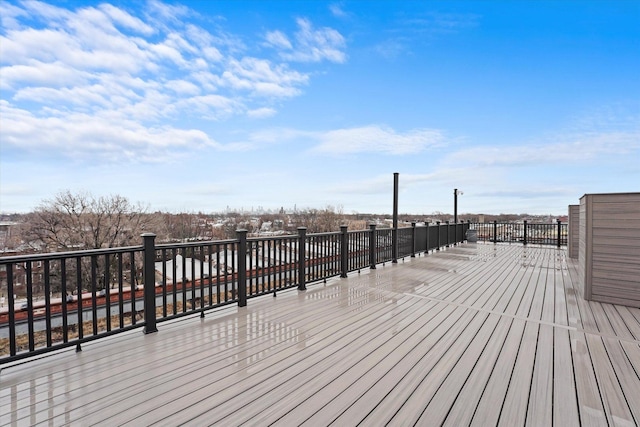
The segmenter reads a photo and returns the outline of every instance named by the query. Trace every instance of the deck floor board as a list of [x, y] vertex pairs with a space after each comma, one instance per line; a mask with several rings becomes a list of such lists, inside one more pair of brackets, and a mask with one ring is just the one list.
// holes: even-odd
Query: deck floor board
[[146, 336], [136, 330], [85, 344], [81, 353], [66, 351], [4, 368], [0, 374], [0, 425], [282, 425], [423, 425], [638, 425], [640, 415], [640, 309], [582, 300], [575, 261], [567, 258], [566, 249], [511, 244], [464, 244], [350, 274], [346, 279], [334, 278], [325, 283], [309, 284], [307, 292], [293, 290], [249, 300], [248, 307], [230, 306], [206, 313], [205, 319], [190, 317], [157, 324], [160, 332]]

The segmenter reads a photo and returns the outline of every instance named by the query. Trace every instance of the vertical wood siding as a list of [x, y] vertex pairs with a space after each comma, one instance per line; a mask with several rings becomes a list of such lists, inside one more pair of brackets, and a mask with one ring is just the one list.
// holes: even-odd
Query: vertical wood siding
[[580, 205], [569, 205], [568, 218], [568, 254], [569, 258], [576, 259], [579, 257], [579, 239], [580, 227], [579, 229], [580, 221]]
[[622, 193], [618, 194], [587, 194], [581, 198], [580, 211], [580, 222], [579, 263], [585, 298], [599, 301], [640, 307], [640, 193]]

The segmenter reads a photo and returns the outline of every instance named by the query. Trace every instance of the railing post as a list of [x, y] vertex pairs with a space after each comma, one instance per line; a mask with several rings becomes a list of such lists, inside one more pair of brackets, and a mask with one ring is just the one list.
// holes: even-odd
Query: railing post
[[449, 247], [450, 245], [450, 222], [448, 219], [446, 222], [446, 247]]
[[393, 206], [393, 216], [392, 243], [392, 263], [397, 263], [398, 253], [398, 209], [399, 173], [395, 172], [394, 175], [394, 183]]
[[[155, 289], [155, 239], [156, 235], [152, 233], [145, 233], [140, 237], [143, 237], [143, 247], [144, 251], [143, 256], [144, 293], [144, 315], [145, 325], [142, 333], [147, 334], [157, 332], [156, 322]], [[132, 307], [132, 313], [135, 313], [135, 307]]]
[[457, 246], [458, 236], [458, 225], [457, 221], [454, 221], [454, 231], [453, 242], [453, 246]]
[[376, 269], [376, 255], [377, 251], [376, 236], [376, 225], [377, 224], [373, 223], [368, 225], [370, 229], [369, 244], [369, 257], [370, 269]]
[[439, 251], [441, 246], [441, 223], [440, 221], [436, 221], [437, 229], [437, 245], [436, 250]]
[[340, 225], [341, 237], [341, 249], [340, 253], [341, 259], [341, 278], [346, 278], [348, 271], [348, 257], [349, 253], [348, 242], [348, 235], [347, 233], [348, 229], [348, 225]]
[[429, 252], [429, 227], [430, 229], [429, 223], [425, 221], [426, 235], [426, 243], [425, 248], [426, 246], [425, 253], [426, 254], [430, 253]]
[[411, 223], [412, 229], [412, 249], [411, 258], [413, 258], [415, 257], [416, 249], [417, 237], [416, 235], [417, 231], [416, 227], [416, 223], [415, 221]]
[[238, 296], [238, 307], [245, 307], [247, 304], [247, 269], [246, 263], [247, 247], [247, 230], [243, 229], [238, 229], [236, 233], [238, 241], [237, 264], [238, 268], [237, 274]]
[[306, 235], [307, 227], [298, 227], [299, 244], [298, 251], [298, 290], [302, 291], [306, 290], [306, 277], [305, 273], [306, 261]]
[[494, 220], [493, 227], [494, 244], [497, 243], [497, 220]]
[[561, 246], [561, 220], [559, 219], [557, 219], [557, 247], [560, 248]]
[[523, 229], [523, 244], [526, 245], [527, 245], [528, 241], [527, 237], [527, 220], [524, 220]]

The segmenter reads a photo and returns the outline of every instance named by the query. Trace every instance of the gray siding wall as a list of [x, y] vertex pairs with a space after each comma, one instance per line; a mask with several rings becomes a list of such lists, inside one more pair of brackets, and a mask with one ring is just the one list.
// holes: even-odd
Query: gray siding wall
[[580, 280], [584, 287], [583, 294], [586, 299], [640, 307], [640, 193], [620, 193], [618, 194], [588, 194], [582, 197], [579, 210], [579, 260]]
[[577, 259], [579, 256], [579, 236], [580, 230], [579, 226], [580, 222], [580, 205], [569, 205], [568, 214], [568, 254], [569, 258]]

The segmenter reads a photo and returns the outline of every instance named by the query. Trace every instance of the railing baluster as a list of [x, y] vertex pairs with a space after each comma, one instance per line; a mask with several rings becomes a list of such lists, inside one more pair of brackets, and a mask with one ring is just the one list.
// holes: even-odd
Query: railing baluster
[[216, 302], [219, 303], [221, 302], [221, 288], [220, 277], [221, 273], [220, 252], [221, 247], [219, 246], [217, 247], [216, 262]]
[[14, 356], [17, 352], [16, 343], [15, 317], [14, 278], [14, 264], [9, 262], [6, 266], [7, 278], [7, 290], [9, 318], [9, 336], [10, 352], [10, 356]]
[[105, 254], [105, 267], [104, 276], [103, 283], [104, 281], [105, 300], [106, 322], [106, 331], [112, 331], [111, 318], [111, 298], [110, 289], [111, 285], [110, 270], [110, 261], [109, 254]]
[[28, 261], [26, 264], [26, 276], [27, 298], [28, 322], [28, 339], [29, 351], [34, 351], [35, 347], [34, 326], [34, 319], [33, 312], [34, 308], [33, 303], [33, 287], [32, 266], [32, 262]]
[[166, 263], [167, 265], [167, 251], [164, 247], [160, 252], [160, 256], [162, 261], [162, 279], [161, 283], [162, 291], [162, 317], [167, 317], [167, 268]]
[[207, 255], [208, 263], [207, 262], [208, 280], [208, 307], [214, 306], [213, 305], [213, 269], [212, 267], [213, 245], [208, 245]]
[[69, 339], [68, 334], [68, 302], [71, 298], [71, 294], [67, 291], [66, 258], [60, 259], [61, 279], [61, 286], [62, 308], [62, 316], [63, 339], [63, 343], [67, 343]]
[[135, 254], [132, 250], [129, 257], [130, 265], [130, 299], [131, 325], [136, 325], [137, 321], [137, 314], [136, 299], [137, 281], [137, 277], [135, 257]]
[[45, 308], [46, 346], [51, 348], [52, 344], [52, 335], [51, 312], [51, 295], [52, 293], [50, 279], [50, 260], [44, 260], [44, 284]]
[[[77, 298], [77, 326], [78, 340], [82, 340], [84, 335], [83, 312], [83, 299], [82, 292], [83, 294], [82, 281], [82, 267], [81, 260], [80, 256], [76, 256], [76, 276]], [[76, 351], [81, 351], [81, 347], [78, 341]]]
[[182, 250], [182, 266], [181, 270], [182, 272], [181, 283], [182, 305], [182, 313], [185, 313], [187, 310], [187, 283], [188, 281], [186, 275], [186, 259], [188, 255], [186, 246]]
[[173, 248], [172, 251], [172, 307], [173, 305], [172, 311], [173, 315], [177, 314], [178, 306], [177, 302], [178, 294], [177, 285], [178, 287], [177, 280], [177, 257], [179, 253], [178, 248]]

